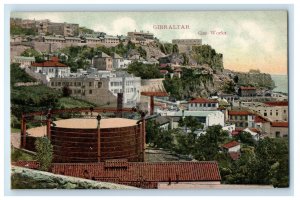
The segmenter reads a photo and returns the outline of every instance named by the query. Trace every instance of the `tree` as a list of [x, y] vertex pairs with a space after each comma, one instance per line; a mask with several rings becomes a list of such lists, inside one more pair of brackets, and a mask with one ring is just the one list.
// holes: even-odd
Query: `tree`
[[51, 144], [50, 140], [46, 137], [39, 137], [38, 139], [37, 137], [35, 144], [36, 152], [36, 156], [37, 160], [39, 163], [40, 164], [39, 169], [43, 171], [48, 171], [51, 165], [53, 157], [53, 147]]
[[176, 44], [173, 45], [172, 53], [178, 53], [179, 52], [178, 45]]
[[22, 51], [21, 56], [30, 57], [38, 57], [43, 55], [38, 51], [34, 49], [30, 48], [28, 49], [26, 49], [23, 53]]
[[179, 122], [179, 124], [181, 127], [185, 127], [188, 128], [193, 134], [196, 130], [200, 129], [203, 129], [204, 125], [198, 121], [196, 117], [190, 116], [186, 116], [185, 118], [181, 118]]
[[252, 135], [248, 132], [243, 131], [238, 135], [233, 137], [237, 140], [240, 140], [240, 142], [251, 146], [255, 146], [256, 145], [256, 141], [253, 139]]
[[143, 79], [148, 79], [161, 78], [162, 76], [158, 68], [154, 65], [149, 64], [145, 64], [138, 62], [132, 62], [128, 67], [127, 72], [133, 74], [138, 77], [140, 77]]

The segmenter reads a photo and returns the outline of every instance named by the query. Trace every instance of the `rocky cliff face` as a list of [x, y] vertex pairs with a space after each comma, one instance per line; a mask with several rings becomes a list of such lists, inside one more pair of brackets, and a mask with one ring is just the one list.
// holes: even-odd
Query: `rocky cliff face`
[[238, 85], [251, 85], [260, 88], [274, 89], [275, 88], [275, 84], [273, 80], [272, 79], [270, 74], [262, 73], [244, 73], [238, 72], [234, 74], [238, 77]]
[[103, 182], [94, 181], [90, 180], [59, 175], [54, 174], [46, 172], [35, 170], [14, 166], [12, 166], [11, 171], [11, 188], [14, 189], [139, 189], [134, 187], [116, 184]]

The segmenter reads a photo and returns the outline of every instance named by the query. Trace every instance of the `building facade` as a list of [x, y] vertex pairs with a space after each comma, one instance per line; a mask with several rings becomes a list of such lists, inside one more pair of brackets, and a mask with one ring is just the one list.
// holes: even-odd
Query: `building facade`
[[133, 32], [128, 32], [127, 38], [133, 43], [137, 44], [146, 45], [154, 41], [154, 35], [152, 33], [140, 31], [141, 32], [136, 32], [137, 31]]
[[15, 56], [13, 60], [14, 63], [18, 63], [20, 64], [20, 68], [26, 68], [32, 65], [35, 61], [35, 57], [29, 57], [19, 56]]
[[52, 57], [51, 59], [40, 63], [36, 63], [36, 62], [31, 64], [30, 69], [33, 73], [41, 74], [45, 76], [48, 82], [49, 82], [51, 78], [57, 77], [59, 78], [64, 77], [68, 77], [70, 74], [70, 67], [62, 63], [60, 63], [58, 57]]
[[252, 110], [258, 113], [263, 116], [268, 118], [272, 121], [288, 121], [288, 101], [281, 101], [279, 102], [243, 102], [242, 101], [241, 106]]
[[191, 111], [204, 111], [217, 110], [219, 106], [219, 102], [217, 100], [201, 98], [195, 98], [197, 99], [193, 99], [188, 102], [188, 109]]
[[247, 87], [241, 86], [238, 91], [239, 96], [242, 97], [252, 97], [256, 96], [256, 88], [254, 87]]
[[176, 44], [178, 47], [179, 53], [183, 53], [189, 51], [191, 51], [193, 46], [201, 46], [202, 44], [202, 39], [173, 39], [172, 42], [172, 44]]
[[111, 71], [113, 68], [113, 61], [112, 57], [102, 52], [99, 55], [95, 56], [92, 60], [92, 66], [97, 69], [100, 70], [104, 70]]
[[231, 124], [235, 124], [236, 128], [240, 128], [255, 127], [255, 114], [251, 112], [243, 110], [229, 110], [228, 113], [228, 117], [227, 122]]
[[114, 105], [117, 101], [117, 97], [118, 93], [123, 93], [123, 103], [124, 107], [131, 107], [135, 106], [140, 100], [140, 91], [141, 81], [140, 77], [135, 77], [125, 72], [107, 73], [100, 74], [84, 75], [79, 75], [71, 77], [56, 78], [52, 78], [50, 82], [49, 86], [58, 90], [62, 91], [64, 86], [68, 87], [70, 91], [70, 95], [75, 97], [81, 99], [94, 103], [98, 105]]
[[124, 68], [124, 59], [122, 57], [115, 53], [114, 52], [112, 56], [113, 62], [113, 69], [120, 69]]

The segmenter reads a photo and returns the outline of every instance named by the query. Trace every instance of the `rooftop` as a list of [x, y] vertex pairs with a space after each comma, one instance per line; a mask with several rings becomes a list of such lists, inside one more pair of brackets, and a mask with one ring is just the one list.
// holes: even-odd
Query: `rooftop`
[[[86, 119], [78, 118], [74, 118], [72, 119], [68, 119], [56, 121], [53, 122], [56, 124], [56, 127], [72, 128], [85, 129], [96, 129], [97, 127], [97, 123], [98, 123], [96, 119]], [[100, 124], [100, 128], [116, 128], [132, 126], [136, 125], [137, 120], [128, 119], [124, 118], [110, 118], [106, 119], [101, 119]]]
[[229, 112], [228, 110], [228, 115], [243, 115], [241, 116], [248, 115], [252, 115], [254, 114], [248, 111], [242, 110], [230, 110]]
[[[215, 114], [222, 114], [222, 115], [224, 114], [220, 111], [190, 111], [184, 110], [184, 116], [188, 116], [201, 117], [207, 117], [208, 115]], [[183, 113], [181, 109], [180, 111], [174, 112], [171, 113], [173, 114], [169, 116], [181, 116], [179, 117], [183, 116]]]
[[248, 87], [242, 86], [239, 88], [242, 90], [256, 90], [256, 88], [254, 87], [246, 86]]
[[273, 127], [288, 127], [288, 122], [272, 122], [271, 125]]
[[227, 149], [240, 145], [240, 143], [236, 141], [233, 141], [229, 142], [223, 145], [223, 147]]
[[62, 63], [60, 63], [58, 57], [52, 57], [51, 60], [46, 61], [39, 63], [35, 62], [34, 64], [33, 62], [31, 66], [38, 67], [68, 67], [68, 66]]
[[[53, 122], [56, 124], [56, 127], [70, 128], [87, 129], [96, 129], [97, 127], [97, 121], [96, 119], [92, 119], [72, 118], [73, 119], [68, 119], [56, 121]], [[102, 119], [100, 122], [100, 127], [103, 128], [118, 128], [132, 126], [136, 125], [137, 120], [134, 120], [122, 118], [110, 118], [108, 119]], [[27, 131], [30, 136], [39, 137], [46, 135], [47, 130], [46, 126], [39, 126], [41, 127], [36, 127], [28, 129]]]
[[119, 165], [123, 166], [119, 168], [117, 162], [113, 164], [117, 166], [111, 166], [107, 167], [105, 162], [98, 163], [80, 164], [53, 164], [52, 172], [57, 173], [64, 173], [64, 175], [79, 177], [83, 177], [83, 172], [86, 171], [89, 176], [95, 178], [95, 180], [102, 181], [112, 182], [131, 185], [136, 183], [141, 182], [148, 185], [141, 186], [144, 188], [155, 188], [155, 185], [159, 182], [173, 182], [210, 181], [220, 181], [221, 179], [217, 162], [211, 161], [205, 161], [203, 162], [151, 162], [153, 163], [145, 162], [128, 162], [126, 166], [124, 162]]
[[218, 103], [218, 101], [217, 100], [202, 98], [196, 98], [191, 100], [190, 99], [189, 103]]
[[269, 106], [288, 106], [288, 101], [275, 101], [273, 102], [265, 102], [263, 103]]

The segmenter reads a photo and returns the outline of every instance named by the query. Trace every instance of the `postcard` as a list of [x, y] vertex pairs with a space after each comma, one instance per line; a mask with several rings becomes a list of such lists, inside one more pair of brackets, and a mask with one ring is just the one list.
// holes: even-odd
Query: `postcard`
[[10, 32], [11, 154], [11, 189], [216, 189], [271, 189], [290, 187], [289, 156], [288, 45], [288, 12], [284, 10], [262, 11], [212, 11], [118, 12], [10, 12]]

